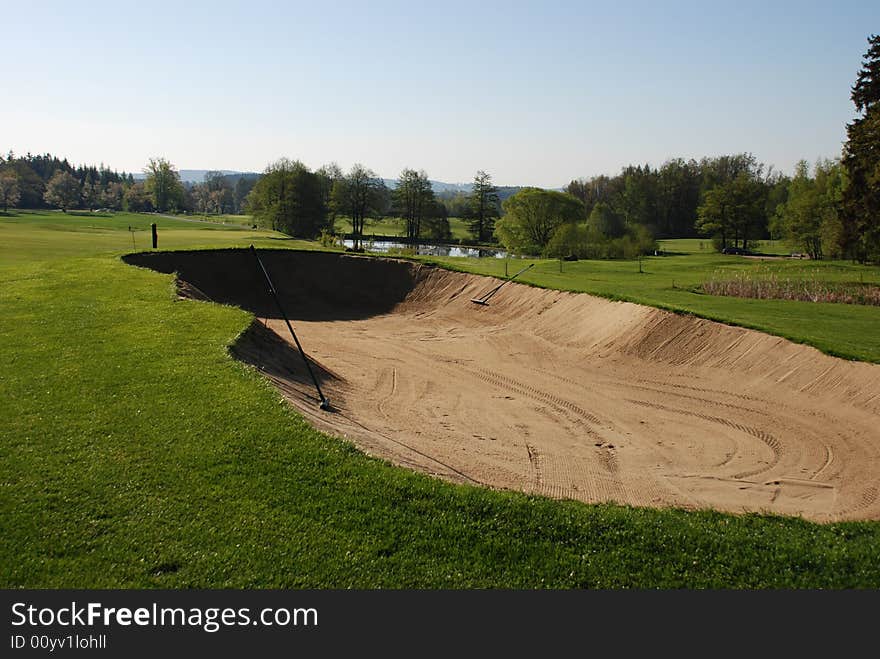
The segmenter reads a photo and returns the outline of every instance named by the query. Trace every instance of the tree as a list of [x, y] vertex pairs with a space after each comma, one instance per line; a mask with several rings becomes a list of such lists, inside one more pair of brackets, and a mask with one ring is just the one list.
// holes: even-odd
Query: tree
[[14, 170], [0, 172], [0, 203], [2, 203], [4, 213], [7, 213], [10, 206], [14, 207], [19, 203], [20, 197], [20, 192], [18, 184], [18, 175]]
[[869, 48], [863, 59], [863, 65], [852, 88], [851, 98], [860, 116], [847, 126], [847, 141], [844, 148], [842, 160], [848, 182], [842, 201], [842, 239], [849, 254], [862, 263], [871, 259], [880, 260], [880, 35], [873, 35], [868, 38]]
[[203, 215], [207, 216], [210, 208], [211, 200], [211, 192], [207, 184], [194, 184], [191, 190], [195, 204], [195, 210]]
[[543, 255], [549, 258], [569, 259], [574, 258], [581, 259], [590, 257], [589, 246], [589, 230], [585, 225], [574, 223], [564, 223], [557, 228], [544, 250]]
[[570, 194], [536, 188], [524, 188], [503, 202], [504, 215], [496, 224], [496, 233], [502, 242], [509, 251], [528, 254], [541, 254], [559, 226], [565, 223], [574, 223], [583, 217], [584, 209], [582, 202]]
[[571, 181], [565, 189], [565, 191], [581, 200], [585, 209], [585, 218], [589, 217], [594, 206], [601, 201], [609, 204], [618, 198], [623, 185], [623, 175], [613, 178], [602, 175], [587, 180], [581, 179]]
[[360, 164], [354, 164], [346, 176], [336, 180], [333, 184], [331, 194], [332, 206], [332, 212], [347, 215], [351, 220], [352, 226], [353, 246], [354, 250], [361, 250], [364, 230], [367, 218], [380, 214], [385, 207], [387, 191], [383, 182], [373, 171]]
[[226, 175], [219, 171], [207, 171], [204, 177], [204, 185], [207, 189], [209, 194], [209, 200], [206, 208], [208, 207], [218, 214], [231, 211], [233, 204], [233, 194], [232, 187]]
[[101, 202], [103, 206], [112, 210], [122, 210], [123, 198], [125, 189], [122, 183], [115, 182], [107, 183], [107, 186], [101, 196]]
[[101, 189], [92, 179], [89, 175], [82, 184], [82, 199], [84, 206], [90, 210], [96, 208], [100, 201], [101, 195]]
[[700, 173], [699, 164], [694, 160], [686, 161], [679, 158], [669, 160], [660, 167], [657, 185], [657, 201], [658, 207], [656, 213], [658, 233], [667, 237], [678, 236], [695, 236], [694, 226], [697, 219], [697, 211], [700, 201]]
[[52, 174], [47, 175], [44, 179], [31, 167], [29, 163], [21, 159], [11, 162], [8, 161], [7, 167], [10, 167], [17, 174], [18, 186], [20, 194], [19, 207], [24, 208], [35, 208], [42, 207], [48, 203], [45, 199], [46, 183]]
[[702, 233], [715, 236], [719, 250], [731, 245], [736, 247], [741, 245], [743, 249], [748, 249], [750, 242], [756, 239], [761, 230], [762, 221], [767, 222], [764, 207], [764, 188], [762, 182], [756, 179], [746, 171], [742, 171], [733, 179], [717, 185], [705, 193], [703, 204], [699, 207], [697, 227]]
[[152, 196], [152, 206], [159, 212], [166, 212], [177, 209], [182, 205], [183, 197], [183, 188], [178, 173], [172, 164], [163, 158], [151, 158], [144, 171], [147, 175], [144, 185], [146, 192]]
[[632, 226], [639, 224], [652, 225], [656, 223], [657, 203], [657, 197], [656, 193], [658, 174], [648, 165], [634, 167], [630, 166], [624, 169], [623, 176], [623, 186], [617, 206], [627, 225]]
[[248, 197], [248, 206], [259, 224], [295, 237], [314, 238], [327, 226], [327, 209], [323, 199], [320, 178], [300, 162], [282, 158], [267, 167], [266, 172], [255, 185]]
[[468, 214], [470, 221], [470, 232], [478, 242], [487, 242], [492, 239], [494, 232], [494, 224], [500, 213], [498, 189], [492, 184], [491, 176], [484, 171], [480, 170], [475, 175], [471, 194], [469, 198]]
[[837, 219], [836, 205], [832, 195], [828, 194], [829, 171], [832, 167], [826, 166], [824, 170], [821, 162], [816, 164], [816, 178], [810, 178], [807, 162], [802, 160], [796, 165], [795, 174], [789, 185], [787, 201], [779, 206], [777, 211], [779, 220], [777, 224], [778, 230], [787, 241], [814, 259], [821, 259], [823, 255], [823, 236], [828, 234], [822, 227]]
[[123, 209], [129, 212], [152, 212], [153, 208], [151, 195], [147, 192], [143, 183], [139, 182], [128, 186], [123, 195]]
[[406, 168], [402, 171], [392, 196], [396, 213], [406, 221], [406, 237], [410, 240], [416, 240], [420, 237], [422, 222], [434, 208], [434, 194], [426, 172]]
[[80, 196], [80, 183], [74, 176], [65, 171], [58, 171], [52, 177], [47, 184], [44, 196], [45, 201], [51, 205], [60, 208], [65, 214], [67, 210], [78, 203]]
[[316, 172], [321, 182], [322, 195], [329, 212], [328, 221], [328, 229], [333, 232], [335, 225], [336, 213], [332, 197], [333, 187], [336, 182], [344, 178], [344, 174], [337, 163], [333, 162], [319, 168]]
[[587, 222], [587, 227], [593, 231], [607, 238], [618, 238], [623, 236], [626, 232], [626, 226], [623, 218], [619, 215], [607, 204], [603, 202], [599, 202], [594, 206]]
[[452, 236], [446, 206], [441, 202], [433, 199], [425, 215], [422, 228], [422, 233], [431, 239], [445, 241], [451, 240]]
[[237, 214], [243, 211], [247, 198], [256, 183], [258, 177], [251, 175], [241, 175], [238, 179], [235, 184], [233, 191], [233, 212]]

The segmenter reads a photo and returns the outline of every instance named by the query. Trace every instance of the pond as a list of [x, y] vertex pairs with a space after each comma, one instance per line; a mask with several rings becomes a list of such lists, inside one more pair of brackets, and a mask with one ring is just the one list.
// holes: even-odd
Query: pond
[[[401, 250], [414, 249], [416, 254], [420, 255], [481, 258], [507, 258], [507, 251], [492, 249], [440, 244], [422, 244], [414, 245], [396, 241], [380, 240], [373, 241], [364, 240], [361, 245], [368, 251], [384, 253], [394, 250]], [[342, 242], [346, 248], [353, 248], [353, 240], [347, 239]]]

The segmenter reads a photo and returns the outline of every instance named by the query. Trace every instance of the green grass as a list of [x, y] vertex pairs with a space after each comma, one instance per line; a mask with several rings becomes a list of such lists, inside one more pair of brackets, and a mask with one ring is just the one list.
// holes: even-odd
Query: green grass
[[252, 229], [248, 226], [228, 226], [195, 218], [174, 218], [149, 214], [69, 212], [40, 212], [18, 211], [6, 215], [0, 214], [0, 242], [3, 264], [21, 263], [100, 254], [117, 254], [151, 248], [151, 224], [156, 223], [159, 249], [193, 249], [203, 247], [245, 247], [252, 243], [259, 247], [289, 246], [304, 249], [317, 247], [314, 243], [294, 240], [277, 232]]
[[194, 212], [190, 213], [181, 214], [174, 216], [180, 219], [192, 219], [204, 222], [210, 222], [215, 224], [230, 225], [239, 225], [249, 227], [255, 226], [253, 216], [245, 214], [230, 214], [202, 213]]
[[712, 278], [728, 278], [739, 272], [753, 272], [759, 269], [789, 278], [808, 277], [823, 281], [880, 283], [880, 267], [867, 267], [839, 261], [778, 260], [723, 256], [706, 249], [700, 252], [697, 240], [677, 240], [662, 244], [663, 249], [680, 255], [643, 258], [641, 274], [637, 261], [593, 261], [563, 262], [561, 274], [559, 260], [527, 260], [511, 259], [507, 265], [504, 259], [433, 258], [429, 260], [454, 269], [503, 277], [506, 265], [511, 275], [528, 263], [535, 262], [535, 266], [517, 280], [537, 286], [589, 293], [612, 299], [630, 301], [760, 330], [813, 346], [829, 354], [850, 359], [880, 362], [880, 307], [778, 300], [759, 300], [708, 295], [697, 290], [700, 284]]
[[[714, 253], [712, 240], [707, 238], [701, 239], [683, 238], [677, 239], [660, 240], [661, 249], [671, 253], [686, 254], [700, 254], [709, 255]], [[760, 241], [758, 246], [751, 250], [758, 254], [769, 256], [788, 256], [791, 252], [790, 248], [781, 240]]]
[[[110, 224], [92, 228], [38, 214], [0, 219], [0, 363], [0, 586], [7, 588], [371, 587], [656, 588], [880, 588], [880, 523], [819, 525], [792, 518], [588, 505], [451, 485], [364, 456], [346, 443], [314, 431], [259, 374], [230, 358], [226, 348], [251, 322], [248, 314], [230, 307], [176, 299], [171, 277], [124, 265], [117, 257], [127, 249], [119, 222], [150, 222], [151, 216], [107, 219]], [[181, 245], [241, 245], [257, 234], [267, 244], [293, 244], [263, 233], [160, 224], [160, 241]]]

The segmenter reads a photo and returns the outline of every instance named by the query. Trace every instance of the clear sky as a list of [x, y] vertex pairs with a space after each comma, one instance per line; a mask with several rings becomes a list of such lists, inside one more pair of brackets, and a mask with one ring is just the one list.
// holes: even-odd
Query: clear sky
[[263, 2], [191, 2], [14, 2], [2, 0], [0, 151], [60, 154], [76, 164], [105, 164], [119, 170], [140, 172], [150, 157], [163, 156], [180, 169], [224, 169], [258, 171], [280, 156], [298, 159], [313, 168], [335, 160], [344, 169], [359, 161], [385, 177], [396, 178], [403, 167], [425, 169], [432, 179], [464, 183], [482, 168], [499, 184], [561, 187], [574, 178], [616, 173], [628, 163], [662, 164], [668, 158], [747, 152], [789, 174], [796, 160], [838, 156], [854, 109], [849, 97], [870, 34], [880, 32], [880, 1], [644, 2], [383, 2]]

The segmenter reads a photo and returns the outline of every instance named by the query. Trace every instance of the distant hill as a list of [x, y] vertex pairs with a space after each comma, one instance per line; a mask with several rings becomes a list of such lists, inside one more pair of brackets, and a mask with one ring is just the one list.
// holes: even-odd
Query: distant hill
[[[226, 176], [232, 176], [236, 177], [241, 176], [260, 176], [256, 173], [242, 172], [231, 170], [214, 170], [192, 169], [183, 169], [178, 171], [180, 178], [183, 183], [203, 183], [207, 172], [212, 171], [219, 171]], [[146, 174], [142, 173], [134, 173], [135, 180], [142, 180], [146, 178]]]
[[[433, 180], [429, 180], [433, 190], [437, 194], [448, 192], [470, 192], [472, 188], [472, 183], [449, 183]], [[397, 179], [382, 178], [386, 188], [395, 189], [397, 184]]]
[[[254, 172], [243, 172], [232, 170], [183, 169], [178, 171], [182, 182], [189, 185], [204, 182], [205, 174], [209, 171], [219, 171], [234, 184], [237, 179], [242, 177], [250, 179], [259, 177], [263, 174]], [[471, 193], [473, 182], [461, 183], [451, 183], [440, 181], [430, 180], [434, 192], [439, 196], [451, 196], [457, 193]], [[523, 186], [498, 186], [499, 196], [502, 201], [520, 190]], [[383, 178], [384, 184], [390, 189], [396, 188], [397, 179]], [[133, 174], [135, 180], [142, 180], [146, 178], [146, 174], [140, 173]]]

